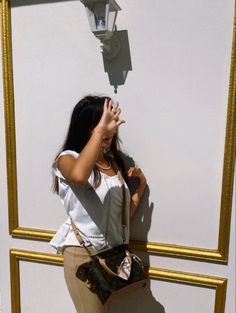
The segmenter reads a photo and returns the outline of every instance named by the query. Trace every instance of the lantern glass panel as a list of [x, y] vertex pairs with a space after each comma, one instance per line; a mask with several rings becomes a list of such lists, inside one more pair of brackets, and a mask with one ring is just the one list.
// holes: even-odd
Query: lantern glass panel
[[90, 27], [92, 32], [96, 31], [96, 27], [95, 18], [93, 13], [90, 9], [86, 8], [87, 15]]
[[103, 18], [99, 18], [95, 16], [95, 20], [96, 30], [105, 30], [106, 28], [105, 19]]
[[99, 2], [95, 5], [94, 10], [94, 16], [95, 20], [96, 30], [104, 30], [104, 32], [107, 28], [107, 22], [109, 10], [109, 4], [107, 4], [104, 2]]
[[115, 27], [116, 18], [117, 14], [117, 11], [110, 11], [109, 13], [108, 24], [107, 28], [110, 32], [114, 31]]

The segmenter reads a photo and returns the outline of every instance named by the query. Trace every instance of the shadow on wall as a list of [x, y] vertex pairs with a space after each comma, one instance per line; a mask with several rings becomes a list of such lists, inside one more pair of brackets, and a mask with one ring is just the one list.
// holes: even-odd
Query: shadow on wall
[[114, 299], [114, 300], [111, 304], [109, 311], [109, 313], [133, 313], [131, 312], [140, 313], [165, 313], [165, 310], [163, 306], [158, 302], [156, 300], [153, 296], [150, 290], [151, 289], [140, 289], [132, 293], [126, 295], [120, 299]]
[[[150, 289], [150, 279], [148, 282], [148, 287], [145, 289], [141, 289], [130, 294], [121, 299], [114, 300], [108, 313], [128, 313], [132, 312], [139, 313], [166, 313], [163, 305], [158, 302], [153, 295]], [[138, 240], [146, 242], [148, 238], [148, 233], [151, 225], [151, 221], [154, 204], [153, 203], [149, 204], [149, 188], [147, 187], [145, 192], [140, 203], [137, 211], [134, 217], [131, 222], [131, 240]], [[135, 162], [133, 158], [122, 153], [122, 157], [125, 162], [126, 171], [131, 167], [135, 167]], [[142, 259], [145, 265], [149, 267], [150, 265], [149, 255], [146, 253], [142, 255]], [[131, 194], [133, 193], [136, 188], [137, 181], [130, 181], [128, 183]]]
[[121, 31], [116, 31], [113, 36], [115, 36], [119, 42], [120, 48], [118, 55], [113, 59], [111, 61], [104, 56], [104, 53], [103, 56], [104, 70], [108, 73], [109, 81], [111, 86], [114, 86], [114, 92], [117, 93], [118, 86], [126, 84], [125, 83], [125, 81], [128, 74], [128, 72], [132, 70], [131, 58], [129, 45], [128, 34], [127, 30], [119, 30]]
[[[148, 233], [151, 226], [152, 213], [153, 211], [154, 205], [153, 203], [149, 203], [149, 199], [150, 191], [148, 186], [147, 186], [140, 203], [137, 211], [135, 215], [131, 221], [130, 230], [130, 234], [131, 240], [135, 240], [147, 242], [148, 240]], [[122, 157], [125, 163], [125, 167], [126, 171], [131, 167], [135, 167], [135, 162], [133, 158], [122, 153]], [[128, 182], [128, 183], [131, 194], [132, 195], [135, 191], [137, 187], [138, 182], [132, 181]], [[146, 261], [145, 259], [145, 265], [149, 266], [149, 257]]]

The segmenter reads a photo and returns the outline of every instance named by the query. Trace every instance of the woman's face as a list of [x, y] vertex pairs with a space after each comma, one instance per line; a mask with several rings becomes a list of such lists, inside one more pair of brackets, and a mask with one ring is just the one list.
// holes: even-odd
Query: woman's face
[[114, 135], [112, 136], [104, 136], [102, 140], [102, 148], [106, 151], [108, 151], [110, 147], [112, 140], [114, 136]]
[[[110, 135], [105, 135], [103, 136], [101, 148], [106, 152], [108, 151], [111, 145], [112, 141], [113, 138], [116, 132], [113, 135], [109, 134]], [[91, 133], [93, 133], [94, 129], [93, 129]]]

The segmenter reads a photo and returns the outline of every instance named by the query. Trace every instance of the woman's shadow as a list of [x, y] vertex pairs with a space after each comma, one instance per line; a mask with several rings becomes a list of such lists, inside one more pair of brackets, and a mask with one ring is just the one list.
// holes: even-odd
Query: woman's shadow
[[[109, 313], [128, 313], [132, 312], [141, 313], [165, 313], [165, 310], [162, 304], [157, 301], [155, 297], [154, 297], [150, 288], [150, 279], [148, 279], [148, 283], [146, 288], [142, 288], [136, 291], [130, 293], [126, 295], [120, 299], [115, 299], [112, 303], [110, 308]], [[154, 205], [149, 203], [149, 196], [150, 192], [148, 186], [147, 187], [140, 203], [137, 211], [134, 217], [131, 221], [130, 229], [131, 236], [130, 240], [135, 240], [147, 242], [148, 237], [148, 233], [151, 225], [151, 219]], [[136, 165], [133, 159], [123, 153], [122, 157], [125, 162], [126, 171], [127, 169]], [[139, 181], [133, 179], [128, 182], [129, 188], [132, 194], [136, 188]], [[142, 254], [142, 259], [146, 267], [149, 267], [150, 265], [149, 255], [146, 253]]]

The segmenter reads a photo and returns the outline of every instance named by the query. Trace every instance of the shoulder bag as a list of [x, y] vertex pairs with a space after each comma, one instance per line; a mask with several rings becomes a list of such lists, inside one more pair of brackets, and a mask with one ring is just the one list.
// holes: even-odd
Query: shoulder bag
[[130, 251], [127, 244], [125, 244], [125, 230], [127, 225], [125, 207], [125, 190], [124, 179], [118, 171], [118, 174], [122, 182], [123, 196], [122, 226], [124, 231], [123, 234], [123, 244], [95, 254], [93, 254], [90, 248], [86, 246], [84, 241], [81, 237], [72, 219], [71, 220], [72, 227], [76, 237], [81, 245], [86, 249], [89, 255], [90, 259], [89, 261], [79, 266], [76, 273], [77, 278], [87, 283], [89, 289], [98, 296], [104, 306], [108, 306], [113, 298], [116, 297], [121, 296], [134, 290], [140, 288], [145, 287], [147, 283], [147, 276], [141, 259], [136, 255]]

